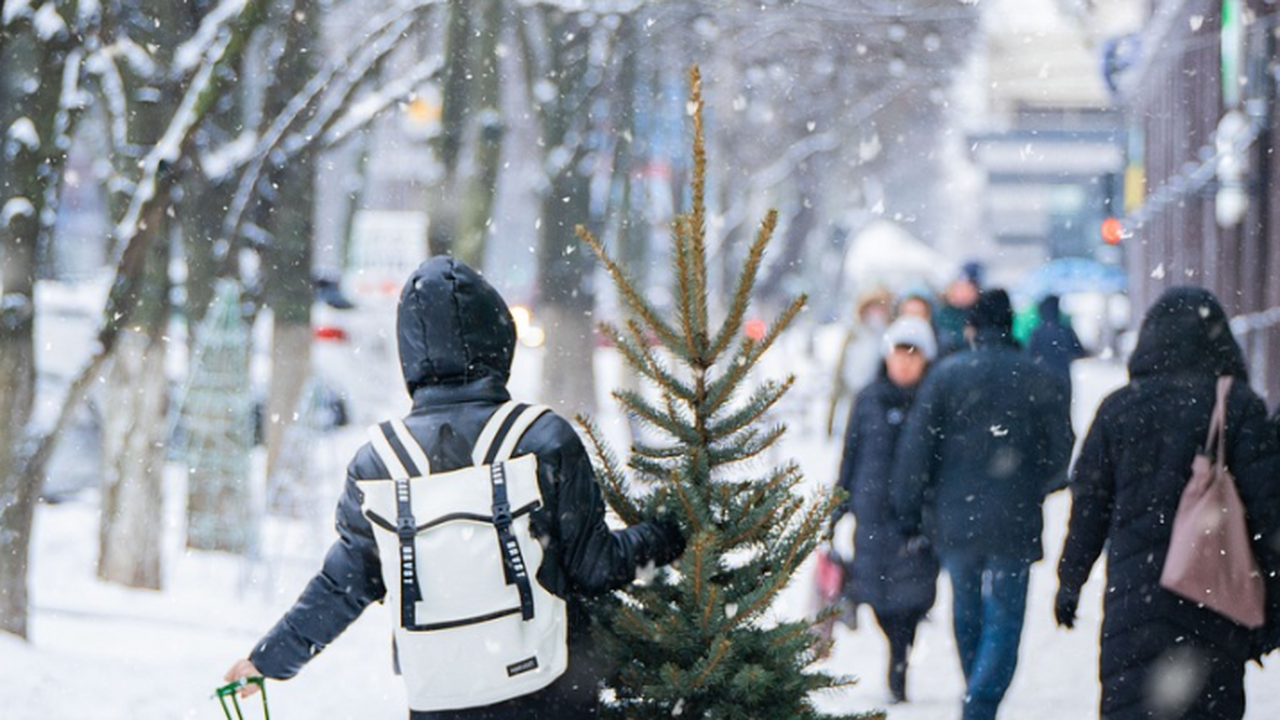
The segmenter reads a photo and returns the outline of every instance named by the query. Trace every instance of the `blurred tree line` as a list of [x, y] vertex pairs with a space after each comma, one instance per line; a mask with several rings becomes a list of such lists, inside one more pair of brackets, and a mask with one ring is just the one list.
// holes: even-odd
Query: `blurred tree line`
[[[665, 2], [661, 0], [384, 0], [376, 3], [351, 0], [1, 0], [0, 5], [0, 283], [0, 630], [27, 636], [27, 562], [34, 509], [58, 435], [96, 386], [110, 394], [103, 406], [103, 501], [98, 572], [104, 579], [142, 587], [162, 586], [160, 471], [164, 465], [171, 389], [164, 373], [167, 325], [177, 313], [195, 344], [219, 280], [239, 282], [246, 323], [263, 307], [274, 317], [267, 416], [268, 470], [280, 461], [280, 439], [303, 390], [311, 344], [312, 274], [318, 182], [339, 182], [323, 169], [328, 153], [370, 144], [374, 127], [429, 91], [439, 99], [438, 125], [424, 143], [431, 170], [417, 191], [429, 235], [405, 254], [451, 253], [482, 269], [500, 250], [493, 234], [499, 185], [524, 177], [537, 208], [535, 307], [548, 335], [542, 393], [574, 412], [593, 410], [596, 281], [573, 228], [582, 223], [612, 251], [641, 288], [659, 281], [673, 216], [688, 205], [685, 69], [699, 62], [713, 94], [707, 98], [707, 139], [720, 164], [708, 182], [710, 283], [714, 302], [745, 260], [753, 227], [765, 207], [779, 207], [780, 250], [762, 266], [759, 301], [766, 309], [799, 291], [830, 286], [840, 247], [829, 230], [832, 219], [853, 210], [899, 218], [928, 241], [946, 224], [946, 190], [940, 166], [952, 106], [947, 89], [972, 48], [978, 25], [977, 4], [955, 0], [797, 0]], [[74, 139], [95, 136], [111, 164], [101, 179], [109, 199], [108, 257], [114, 273], [90, 359], [64, 391], [38, 393], [34, 327], [40, 259], [52, 243]], [[187, 535], [191, 547], [241, 552], [249, 479], [192, 471], [187, 498], [189, 523], [213, 530]], [[51, 421], [36, 422], [36, 403], [57, 405]], [[347, 185], [352, 208], [369, 201], [357, 183]]]

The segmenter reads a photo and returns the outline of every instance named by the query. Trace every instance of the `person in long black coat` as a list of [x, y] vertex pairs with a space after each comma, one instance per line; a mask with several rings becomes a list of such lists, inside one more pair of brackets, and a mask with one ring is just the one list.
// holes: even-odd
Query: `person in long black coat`
[[853, 561], [850, 565], [847, 599], [855, 605], [868, 603], [890, 647], [888, 683], [893, 702], [905, 702], [908, 657], [919, 624], [935, 602], [938, 562], [928, 546], [903, 534], [893, 516], [890, 490], [892, 462], [900, 431], [928, 365], [936, 355], [936, 341], [928, 322], [912, 316], [897, 319], [887, 330], [882, 343], [884, 362], [878, 377], [858, 394], [846, 428], [838, 485], [847, 493], [846, 507], [856, 518]]
[[893, 490], [894, 512], [904, 532], [912, 535], [927, 532], [952, 585], [954, 630], [966, 686], [963, 707], [963, 720], [993, 720], [1014, 675], [1025, 614], [1030, 564], [1041, 558], [1042, 508], [1045, 496], [1065, 473], [1074, 441], [1065, 382], [1031, 361], [1012, 338], [1012, 309], [1007, 293], [999, 288], [984, 291], [972, 307], [967, 322], [973, 348], [944, 357], [926, 379], [911, 410], [895, 455]]
[[[1267, 422], [1264, 404], [1249, 387], [1245, 365], [1223, 310], [1212, 294], [1200, 288], [1180, 287], [1168, 289], [1146, 313], [1129, 367], [1130, 383], [1108, 396], [1100, 406], [1070, 476], [1073, 512], [1058, 569], [1059, 585], [1055, 610], [1059, 625], [1072, 627], [1081, 590], [1104, 546], [1108, 550], [1100, 649], [1101, 717], [1105, 720], [1147, 719], [1238, 720], [1244, 715], [1244, 665], [1250, 653], [1251, 633], [1241, 625], [1161, 588], [1159, 581], [1181, 493], [1190, 477], [1193, 458], [1207, 435], [1218, 376], [1234, 377], [1226, 408], [1226, 464], [1236, 477], [1251, 531], [1259, 538], [1274, 537], [1280, 478], [1275, 473], [1276, 440]], [[1264, 570], [1275, 569], [1273, 554], [1261, 543], [1255, 548]]]

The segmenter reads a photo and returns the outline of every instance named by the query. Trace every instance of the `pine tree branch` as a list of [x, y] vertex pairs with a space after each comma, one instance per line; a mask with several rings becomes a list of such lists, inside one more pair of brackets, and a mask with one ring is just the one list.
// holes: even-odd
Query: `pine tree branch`
[[601, 489], [607, 503], [627, 525], [633, 525], [643, 521], [644, 517], [639, 508], [633, 503], [627, 490], [628, 482], [615, 454], [603, 439], [596, 424], [590, 418], [580, 415], [575, 417], [587, 437], [598, 462], [598, 475], [601, 481]]
[[739, 275], [728, 317], [712, 344], [711, 354], [717, 356], [724, 352], [733, 338], [740, 331], [761, 266], [765, 250], [771, 240], [776, 227], [778, 215], [776, 210], [770, 210], [762, 222], [755, 239], [749, 249], [744, 268]]
[[690, 428], [679, 423], [679, 418], [673, 414], [660, 412], [635, 391], [616, 391], [613, 396], [623, 405], [625, 409], [636, 415], [639, 419], [666, 432], [681, 442], [689, 443], [697, 439], [692, 436]]
[[588, 245], [605, 266], [616, 287], [635, 315], [642, 319], [646, 326], [653, 330], [663, 343], [673, 348], [679, 341], [679, 336], [674, 329], [662, 321], [656, 310], [638, 293], [633, 283], [623, 270], [607, 253], [603, 247], [597, 240], [584, 226], [578, 225], [576, 231], [578, 237]]
[[695, 64], [689, 72], [691, 110], [693, 118], [693, 150], [692, 206], [688, 221], [690, 237], [690, 249], [694, 286], [698, 291], [691, 300], [694, 307], [693, 317], [696, 352], [701, 361], [698, 367], [707, 367], [714, 359], [714, 353], [708, 353], [708, 309], [705, 236], [706, 232], [705, 210], [706, 158], [700, 69]]
[[752, 347], [748, 359], [749, 364], [754, 365], [773, 344], [781, 332], [786, 329], [807, 303], [807, 296], [802, 294], [793, 301], [784, 312], [774, 323], [764, 337]]
[[702, 664], [701, 668], [691, 684], [693, 689], [697, 689], [702, 687], [709, 677], [719, 666], [729, 652], [732, 645], [729, 637], [725, 637], [715, 644], [712, 654]]
[[641, 353], [648, 370], [645, 374], [665, 391], [687, 402], [692, 402], [695, 396], [694, 389], [671, 373], [664, 363], [654, 354], [646, 341], [644, 330], [641, 325], [633, 320], [629, 320], [627, 325], [632, 337], [635, 349]]
[[[677, 300], [683, 344], [682, 355], [690, 365], [696, 369], [705, 369], [702, 356], [696, 340], [696, 324], [694, 306], [694, 296], [699, 293], [691, 267], [692, 253], [692, 234], [690, 214], [683, 214], [676, 217], [673, 223], [673, 237], [675, 246], [672, 257], [678, 287]], [[705, 285], [701, 289], [705, 293]]]
[[713, 448], [711, 456], [712, 465], [716, 467], [747, 461], [757, 456], [775, 445], [787, 431], [787, 426], [779, 424], [770, 428], [764, 434], [753, 431], [746, 437], [742, 437], [734, 443], [725, 443], [723, 448]]
[[712, 437], [725, 437], [731, 435], [756, 422], [776, 404], [794, 384], [795, 380], [794, 376], [789, 376], [781, 382], [769, 380], [753, 391], [750, 397], [740, 410], [730, 414], [709, 427]]

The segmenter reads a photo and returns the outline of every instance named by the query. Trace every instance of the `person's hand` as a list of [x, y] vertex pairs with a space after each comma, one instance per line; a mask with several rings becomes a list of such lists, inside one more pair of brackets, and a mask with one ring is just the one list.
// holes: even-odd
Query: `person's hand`
[[655, 562], [659, 566], [673, 563], [682, 556], [686, 547], [686, 539], [678, 522], [668, 515], [660, 515], [653, 522], [659, 533], [661, 539]]
[[[248, 659], [242, 658], [235, 662], [223, 677], [226, 682], [233, 682], [253, 677], [261, 677], [261, 673]], [[238, 691], [241, 698], [246, 698], [258, 692], [259, 686], [253, 683], [244, 683]]]
[[1055, 598], [1055, 618], [1058, 625], [1071, 630], [1074, 626], [1079, 599], [1079, 594], [1060, 587]]

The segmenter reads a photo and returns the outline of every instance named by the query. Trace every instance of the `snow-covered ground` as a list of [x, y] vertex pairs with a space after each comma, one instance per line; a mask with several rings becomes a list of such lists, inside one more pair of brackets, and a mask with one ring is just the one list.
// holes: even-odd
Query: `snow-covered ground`
[[[223, 717], [212, 692], [233, 660], [241, 656], [290, 604], [317, 566], [331, 536], [327, 520], [267, 519], [263, 557], [253, 562], [218, 553], [184, 551], [182, 544], [183, 473], [173, 472], [168, 483], [166, 590], [157, 592], [131, 590], [98, 582], [94, 576], [98, 514], [97, 494], [87, 490], [58, 505], [41, 505], [37, 511], [31, 573], [32, 611], [30, 644], [0, 634], [0, 670], [5, 698], [3, 717], [12, 720], [60, 719], [133, 720]], [[1070, 502], [1060, 493], [1047, 505], [1046, 560], [1034, 567], [1020, 666], [1000, 716], [1009, 720], [1055, 720], [1096, 716], [1097, 627], [1100, 617], [1100, 582], [1095, 578], [1086, 588], [1076, 631], [1057, 630], [1052, 622], [1053, 570]], [[268, 684], [274, 717], [366, 720], [404, 718], [403, 690], [392, 672], [386, 608], [376, 605], [293, 681]], [[329, 508], [340, 488], [346, 459], [363, 440], [363, 426], [377, 417], [403, 412], [407, 404], [400, 389], [387, 308], [368, 308], [347, 349], [324, 349], [316, 360], [329, 377], [340, 380], [353, 399], [354, 425], [316, 439], [317, 504]], [[822, 428], [830, 370], [812, 357], [797, 335], [790, 346], [771, 352], [771, 363], [799, 375], [783, 412], [791, 429], [779, 454], [799, 459], [811, 484], [829, 483], [835, 474], [839, 447]], [[890, 708], [891, 720], [958, 718], [961, 680], [950, 629], [949, 595], [944, 578], [932, 617], [922, 626], [909, 679], [911, 703]], [[862, 678], [857, 685], [822, 699], [831, 710], [864, 709], [884, 705], [886, 647], [866, 610], [856, 632], [838, 626], [834, 651], [825, 668]], [[1125, 379], [1122, 367], [1091, 359], [1076, 365], [1076, 424], [1081, 436], [1100, 397]], [[1249, 667], [1249, 720], [1280, 717], [1280, 663], [1272, 658], [1267, 668]], [[514, 384], [515, 394], [536, 399], [537, 351], [521, 350]], [[811, 580], [802, 575], [776, 609], [786, 616], [808, 611]], [[611, 355], [602, 351], [601, 387], [611, 387]], [[602, 403], [600, 419], [609, 428], [612, 408]], [[257, 706], [246, 704], [246, 717], [260, 717]]]

